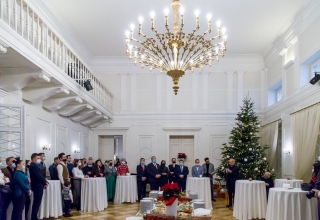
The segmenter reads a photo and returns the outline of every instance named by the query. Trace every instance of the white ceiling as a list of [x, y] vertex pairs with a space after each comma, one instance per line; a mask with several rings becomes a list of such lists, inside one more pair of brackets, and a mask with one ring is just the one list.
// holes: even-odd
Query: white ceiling
[[[112, 0], [44, 0], [45, 4], [65, 27], [72, 30], [73, 34], [78, 37], [83, 44], [90, 53], [90, 56], [125, 56], [125, 31], [129, 29], [130, 24], [134, 21], [137, 28], [138, 22], [138, 17], [143, 16], [145, 21], [143, 30], [146, 34], [150, 34], [150, 12], [154, 11], [156, 15], [156, 28], [160, 30], [164, 30], [164, 8], [168, 8], [172, 0], [124, 0], [120, 1]], [[219, 19], [222, 21], [222, 27], [227, 27], [228, 43], [228, 54], [261, 54], [285, 28], [289, 26], [294, 16], [303, 5], [309, 2], [309, 0], [250, 0], [242, 1], [230, 0], [226, 1], [220, 0], [181, 0], [182, 4], [185, 9], [185, 24], [186, 30], [191, 30], [195, 25], [194, 12], [197, 8], [200, 12], [202, 31], [206, 30], [206, 14], [211, 12], [213, 24]], [[169, 21], [172, 21], [172, 13], [170, 10]]]

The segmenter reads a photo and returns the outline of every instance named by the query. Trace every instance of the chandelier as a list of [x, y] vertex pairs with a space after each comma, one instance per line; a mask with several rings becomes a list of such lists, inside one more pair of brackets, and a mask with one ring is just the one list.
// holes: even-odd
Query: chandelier
[[[134, 38], [134, 24], [131, 25], [131, 31], [126, 31], [126, 53], [129, 57], [130, 60], [134, 60], [134, 65], [141, 64], [141, 67], [148, 66], [151, 72], [154, 69], [159, 68], [161, 72], [166, 72], [172, 79], [174, 84], [173, 89], [176, 96], [179, 88], [178, 82], [188, 69], [193, 72], [194, 68], [199, 68], [202, 70], [205, 65], [211, 66], [214, 60], [219, 61], [219, 56], [223, 57], [226, 50], [227, 37], [225, 34], [225, 28], [220, 28], [221, 22], [217, 20], [217, 35], [213, 37], [208, 36], [211, 32], [211, 15], [207, 14], [207, 30], [201, 34], [197, 34], [200, 28], [199, 11], [195, 11], [196, 21], [196, 27], [188, 34], [183, 32], [184, 24], [184, 12], [180, 0], [172, 0], [171, 6], [173, 10], [173, 29], [171, 33], [169, 26], [168, 8], [165, 11], [165, 33], [159, 33], [155, 28], [155, 16], [154, 12], [151, 12], [151, 29], [155, 37], [149, 37], [142, 32], [142, 26], [143, 18], [139, 17], [139, 25], [138, 34], [141, 40]], [[218, 38], [221, 42], [214, 43], [212, 42]]]

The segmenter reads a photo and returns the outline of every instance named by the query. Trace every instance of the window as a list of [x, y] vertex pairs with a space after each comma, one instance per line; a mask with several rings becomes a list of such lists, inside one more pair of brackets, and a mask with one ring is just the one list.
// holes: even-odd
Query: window
[[311, 78], [315, 77], [314, 76], [315, 71], [316, 72], [320, 73], [320, 59], [318, 60], [311, 65]]
[[280, 87], [280, 88], [276, 90], [276, 102], [279, 102], [282, 98], [282, 87]]

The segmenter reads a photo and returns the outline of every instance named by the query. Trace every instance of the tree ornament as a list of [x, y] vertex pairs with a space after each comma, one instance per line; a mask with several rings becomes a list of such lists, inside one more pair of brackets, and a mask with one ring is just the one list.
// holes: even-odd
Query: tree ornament
[[253, 169], [256, 171], [259, 169], [257, 168]]
[[228, 156], [227, 154], [227, 158], [230, 158], [229, 154]]
[[245, 157], [244, 161], [247, 162], [247, 159]]
[[252, 148], [249, 148], [250, 151], [252, 151]]
[[266, 160], [266, 157], [264, 157], [263, 160]]

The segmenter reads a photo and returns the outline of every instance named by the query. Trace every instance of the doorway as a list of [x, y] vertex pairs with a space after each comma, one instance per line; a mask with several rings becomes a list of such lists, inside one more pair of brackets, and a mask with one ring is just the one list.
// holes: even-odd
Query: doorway
[[[189, 169], [189, 175], [187, 176], [192, 176], [191, 170], [193, 165], [194, 165], [194, 136], [170, 136], [169, 141], [169, 155], [170, 161], [167, 162], [167, 164], [170, 164], [171, 162], [171, 158], [177, 158], [178, 153], [184, 153], [187, 155], [187, 159], [184, 161], [184, 165], [188, 167]], [[176, 162], [179, 163], [179, 161]]]
[[108, 135], [100, 135], [98, 138], [99, 142], [98, 147], [98, 151], [99, 159], [100, 157], [103, 161], [104, 163], [104, 160], [111, 160], [115, 161], [117, 159], [115, 158], [120, 158], [120, 161], [123, 157], [123, 137], [122, 135], [118, 136]]

